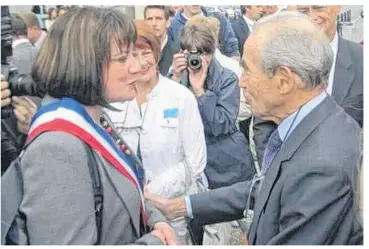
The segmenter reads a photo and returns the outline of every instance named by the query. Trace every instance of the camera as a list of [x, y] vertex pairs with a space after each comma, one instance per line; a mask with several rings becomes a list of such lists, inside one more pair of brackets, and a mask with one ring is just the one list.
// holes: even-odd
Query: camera
[[[10, 64], [12, 53], [12, 43], [13, 37], [12, 28], [11, 17], [8, 6], [1, 6], [1, 72], [6, 78], [9, 84], [9, 89], [13, 95], [18, 96], [26, 95], [42, 97], [44, 95], [37, 89], [37, 85], [33, 81], [30, 75], [19, 75], [18, 70]], [[11, 106], [1, 109], [1, 119], [6, 118], [12, 115], [12, 110]]]
[[202, 53], [197, 51], [190, 51], [188, 56], [187, 58], [189, 67], [193, 70], [198, 70], [200, 69], [202, 65], [202, 61], [201, 57]]

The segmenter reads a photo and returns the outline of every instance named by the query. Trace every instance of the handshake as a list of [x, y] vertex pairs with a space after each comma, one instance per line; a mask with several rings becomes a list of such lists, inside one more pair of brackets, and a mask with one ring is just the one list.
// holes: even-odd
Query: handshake
[[37, 110], [37, 107], [35, 103], [27, 97], [23, 96], [18, 97], [16, 96], [11, 97], [12, 94], [9, 88], [9, 83], [2, 74], [1, 76], [1, 108], [7, 107], [7, 106], [11, 105], [15, 108], [13, 111], [17, 119], [17, 127], [20, 132], [27, 134], [28, 132], [30, 122], [33, 116]]

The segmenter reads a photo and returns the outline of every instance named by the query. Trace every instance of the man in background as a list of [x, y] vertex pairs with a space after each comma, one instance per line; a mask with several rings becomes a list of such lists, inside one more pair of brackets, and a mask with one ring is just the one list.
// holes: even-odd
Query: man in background
[[19, 74], [25, 74], [30, 75], [31, 73], [33, 64], [36, 58], [38, 53], [38, 49], [33, 46], [27, 37], [28, 37], [27, 26], [23, 19], [17, 14], [12, 14], [12, 23], [13, 41], [12, 46], [13, 52], [12, 59], [12, 63], [17, 67]]
[[34, 13], [30, 12], [21, 12], [17, 13], [19, 17], [23, 19], [27, 26], [27, 36], [30, 42], [39, 50], [43, 42], [47, 35], [47, 33], [43, 30], [41, 28], [37, 17]]
[[243, 54], [243, 46], [245, 42], [250, 34], [252, 32], [254, 23], [260, 18], [263, 12], [263, 6], [259, 5], [255, 6], [248, 5], [246, 6], [241, 6], [242, 17], [238, 19], [235, 23], [232, 24], [232, 27], [235, 33], [235, 35], [238, 41], [238, 48], [241, 55]]
[[172, 65], [173, 55], [179, 51], [175, 45], [173, 37], [167, 35], [167, 31], [170, 27], [171, 23], [169, 15], [169, 8], [163, 5], [147, 5], [144, 10], [144, 18], [147, 23], [152, 27], [156, 35], [159, 39], [161, 44], [161, 52], [159, 62], [159, 70], [162, 75], [166, 76], [171, 65]]

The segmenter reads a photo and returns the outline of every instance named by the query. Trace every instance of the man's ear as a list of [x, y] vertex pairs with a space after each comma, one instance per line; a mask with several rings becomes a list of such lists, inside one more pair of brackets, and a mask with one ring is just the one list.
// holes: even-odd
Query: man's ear
[[296, 86], [296, 81], [295, 76], [289, 67], [281, 66], [276, 72], [274, 77], [279, 90], [280, 94], [287, 94], [291, 92]]

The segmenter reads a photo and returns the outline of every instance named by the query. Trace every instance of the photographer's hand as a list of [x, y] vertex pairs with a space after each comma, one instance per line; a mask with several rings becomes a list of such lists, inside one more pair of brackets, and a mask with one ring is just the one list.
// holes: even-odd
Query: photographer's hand
[[181, 78], [183, 72], [187, 67], [187, 56], [188, 52], [186, 50], [182, 53], [178, 53], [173, 55], [172, 72], [173, 73], [172, 80], [178, 81], [179, 82]]
[[5, 78], [5, 76], [3, 75], [1, 75], [1, 107], [3, 107], [8, 106], [11, 102], [10, 95], [11, 97], [11, 91], [8, 89], [9, 85], [9, 84]]
[[189, 75], [189, 80], [192, 87], [193, 91], [196, 96], [200, 96], [204, 94], [204, 88], [205, 80], [207, 75], [209, 64], [203, 57], [202, 60], [202, 65], [200, 69], [198, 70], [192, 70], [192, 69], [188, 67]]
[[17, 119], [17, 127], [19, 131], [25, 134], [27, 134], [28, 133], [29, 125], [33, 116], [36, 112], [37, 111], [37, 107], [35, 103], [31, 100], [28, 98], [23, 96], [21, 97], [14, 97], [16, 96], [12, 97], [12, 104], [14, 107], [14, 113]]

